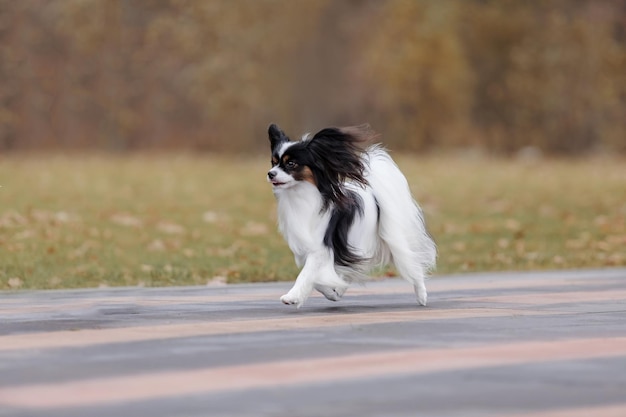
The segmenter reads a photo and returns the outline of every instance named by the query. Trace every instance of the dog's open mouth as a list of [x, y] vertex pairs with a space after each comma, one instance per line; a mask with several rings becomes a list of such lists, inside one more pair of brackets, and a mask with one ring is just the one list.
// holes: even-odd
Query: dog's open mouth
[[285, 184], [284, 182], [272, 181], [271, 180], [272, 185], [276, 187], [277, 186], [281, 186]]

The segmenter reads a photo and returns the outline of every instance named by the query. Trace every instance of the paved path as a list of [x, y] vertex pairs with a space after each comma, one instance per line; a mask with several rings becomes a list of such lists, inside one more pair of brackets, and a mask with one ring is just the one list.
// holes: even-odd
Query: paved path
[[417, 307], [409, 284], [395, 279], [370, 283], [365, 287], [352, 287], [341, 302], [333, 303], [314, 295], [300, 311], [277, 300], [289, 287], [289, 283], [213, 287], [22, 292], [0, 292], [0, 416], [82, 417], [99, 416], [251, 416], [488, 416], [577, 417], [626, 416], [626, 269], [591, 271], [512, 274], [482, 274], [434, 278], [429, 281], [429, 307]]

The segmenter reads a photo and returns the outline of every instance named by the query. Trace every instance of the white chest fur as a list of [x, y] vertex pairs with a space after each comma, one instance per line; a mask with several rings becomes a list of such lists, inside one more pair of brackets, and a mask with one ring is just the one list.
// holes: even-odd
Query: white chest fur
[[330, 218], [330, 210], [320, 214], [322, 206], [322, 198], [317, 188], [308, 182], [302, 182], [295, 186], [284, 190], [279, 190], [275, 193], [278, 203], [278, 215], [279, 229], [284, 236], [298, 263], [301, 264], [303, 257], [312, 252], [320, 249], [322, 244], [324, 235]]

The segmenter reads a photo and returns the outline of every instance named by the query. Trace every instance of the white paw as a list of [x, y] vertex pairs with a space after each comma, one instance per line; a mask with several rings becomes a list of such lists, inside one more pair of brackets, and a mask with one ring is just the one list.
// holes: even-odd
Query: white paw
[[424, 306], [428, 305], [427, 304], [427, 294], [426, 293], [418, 295], [417, 300], [419, 305]]
[[426, 306], [427, 304], [427, 292], [425, 286], [421, 285], [421, 286], [416, 285], [414, 287], [418, 304], [422, 306]]
[[293, 294], [290, 292], [281, 297], [280, 299], [284, 304], [291, 305], [296, 305], [298, 309], [299, 308], [303, 305], [305, 300], [303, 297]]
[[325, 297], [329, 300], [334, 301], [340, 301], [342, 297], [342, 295], [338, 294], [334, 289], [329, 292], [325, 293], [323, 293]]
[[342, 297], [345, 292], [347, 287], [341, 287], [333, 288], [328, 286], [320, 285], [315, 285], [315, 289], [324, 295], [328, 300], [335, 301], [340, 301]]

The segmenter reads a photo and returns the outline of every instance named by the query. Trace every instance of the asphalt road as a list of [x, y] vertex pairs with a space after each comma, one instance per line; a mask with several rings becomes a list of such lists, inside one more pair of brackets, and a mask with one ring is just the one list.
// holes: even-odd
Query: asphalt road
[[396, 279], [373, 282], [364, 287], [351, 287], [342, 301], [333, 303], [315, 294], [300, 310], [277, 301], [291, 284], [282, 283], [209, 287], [99, 289], [95, 290], [0, 292], [0, 416], [83, 417], [140, 416], [360, 416], [563, 416], [626, 417], [626, 269], [603, 270], [538, 273], [501, 273], [435, 277], [429, 281], [429, 307], [417, 307], [411, 285]]

